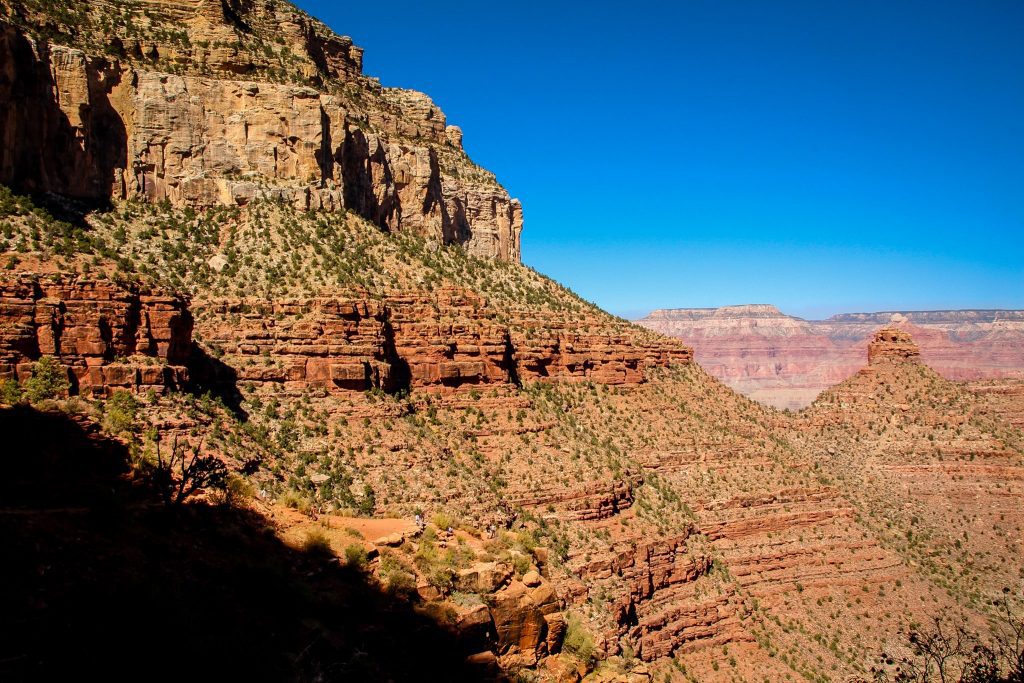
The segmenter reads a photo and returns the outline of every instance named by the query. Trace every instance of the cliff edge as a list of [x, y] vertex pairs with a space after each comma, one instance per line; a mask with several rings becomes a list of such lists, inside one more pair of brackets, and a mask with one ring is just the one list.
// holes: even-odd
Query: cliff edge
[[75, 3], [57, 8], [42, 0], [1, 0], [0, 13], [0, 183], [33, 195], [53, 194], [94, 205], [135, 199], [181, 207], [244, 206], [261, 197], [278, 201], [305, 211], [352, 211], [390, 232], [407, 231], [447, 244], [462, 244], [473, 255], [518, 262], [523, 209], [489, 172], [473, 164], [462, 147], [462, 133], [424, 93], [385, 87], [362, 73], [362, 49], [284, 1], [204, 0]]

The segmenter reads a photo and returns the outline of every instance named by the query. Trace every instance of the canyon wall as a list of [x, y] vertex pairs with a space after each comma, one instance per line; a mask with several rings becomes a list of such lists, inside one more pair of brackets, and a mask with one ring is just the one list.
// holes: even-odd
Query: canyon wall
[[819, 322], [790, 316], [767, 304], [703, 309], [666, 309], [654, 311], [637, 323], [656, 331], [680, 338], [694, 346], [695, 359], [711, 373], [744, 395], [780, 408], [799, 409], [808, 405], [822, 390], [854, 374], [863, 364], [869, 338], [878, 329], [889, 324], [911, 333], [920, 346], [923, 361], [949, 379], [964, 380], [1024, 377], [1024, 311], [943, 311], [864, 313], [840, 314]]
[[490, 385], [510, 385], [536, 380], [595, 381], [610, 385], [635, 385], [643, 382], [645, 369], [690, 362], [691, 350], [680, 343], [606, 332], [587, 333], [583, 324], [572, 326], [552, 315], [526, 311], [510, 325], [498, 322], [496, 311], [473, 292], [455, 289], [394, 295], [382, 301], [364, 296], [324, 296], [300, 300], [207, 300], [197, 305], [196, 312], [208, 322], [199, 325], [206, 347], [215, 351], [216, 359], [192, 344], [193, 314], [187, 300], [160, 292], [83, 276], [21, 274], [0, 280], [0, 377], [24, 379], [41, 355], [55, 356], [70, 372], [73, 393], [102, 394], [115, 390], [181, 386], [191, 377], [204, 386], [245, 381], [293, 391], [314, 387], [334, 392], [415, 389], [440, 392]]
[[188, 381], [186, 366], [191, 350], [192, 318], [183, 299], [152, 290], [82, 277], [43, 277], [20, 275], [0, 280], [0, 378], [22, 380], [31, 375], [33, 362], [44, 355], [56, 357], [67, 368], [72, 394], [103, 395], [118, 389], [137, 391], [180, 387]]
[[[573, 325], [537, 313], [502, 324], [484, 299], [466, 290], [444, 289], [431, 294], [420, 292], [397, 293], [381, 301], [358, 297], [323, 297], [298, 301], [237, 300], [204, 302], [198, 312], [201, 317], [219, 320], [223, 323], [203, 326], [205, 343], [221, 351], [243, 381], [276, 383], [292, 390], [314, 385], [334, 391], [380, 388], [390, 391], [411, 388], [439, 392], [485, 385], [509, 385], [536, 380], [595, 381], [613, 385], [641, 384], [645, 368], [690, 362], [690, 350], [680, 343], [648, 342], [625, 334], [581, 332], [582, 322]], [[536, 326], [537, 334], [527, 334], [528, 324]]]
[[[471, 163], [462, 146], [462, 133], [424, 93], [384, 87], [361, 73], [363, 51], [282, 3], [242, 4], [237, 8], [211, 0], [171, 3], [153, 1], [123, 8], [132, 17], [122, 26], [93, 25], [89, 8], [74, 8], [66, 25], [46, 34], [33, 23], [32, 3], [8, 1], [0, 5], [0, 74], [0, 183], [36, 195], [52, 193], [91, 204], [137, 199], [180, 207], [243, 206], [258, 198], [276, 199], [302, 210], [353, 211], [389, 231], [411, 231], [444, 243], [462, 243], [471, 254], [518, 262], [523, 209], [488, 172]], [[278, 40], [253, 44], [252, 22], [266, 22]], [[149, 25], [141, 38], [129, 29], [137, 22]], [[184, 39], [173, 32], [189, 29]]]

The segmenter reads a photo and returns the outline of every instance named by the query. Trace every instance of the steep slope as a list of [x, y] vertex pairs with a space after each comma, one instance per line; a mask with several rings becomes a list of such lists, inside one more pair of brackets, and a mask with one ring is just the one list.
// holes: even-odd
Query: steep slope
[[826, 391], [803, 416], [808, 447], [818, 448], [823, 468], [844, 485], [866, 521], [910, 563], [964, 605], [982, 611], [1019, 582], [1024, 502], [1024, 465], [1021, 432], [996, 418], [996, 412], [969, 391], [945, 379], [919, 361], [919, 350], [905, 331], [887, 327], [876, 334], [870, 346], [871, 364], [843, 383]]
[[822, 321], [810, 321], [783, 314], [771, 305], [726, 306], [716, 309], [669, 309], [653, 311], [637, 324], [682, 339], [694, 346], [696, 359], [715, 376], [743, 394], [779, 408], [798, 409], [809, 405], [822, 390], [856, 373], [872, 333], [886, 325], [895, 325], [912, 333], [920, 345], [925, 362], [949, 380], [970, 380], [1020, 377], [1024, 370], [1024, 311], [923, 311], [841, 314]]

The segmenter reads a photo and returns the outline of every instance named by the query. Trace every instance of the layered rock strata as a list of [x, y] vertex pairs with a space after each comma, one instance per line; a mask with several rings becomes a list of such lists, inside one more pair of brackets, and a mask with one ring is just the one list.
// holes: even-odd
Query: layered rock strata
[[697, 362], [734, 389], [754, 399], [781, 408], [799, 409], [805, 407], [823, 390], [858, 372], [871, 337], [880, 327], [893, 326], [912, 334], [920, 347], [921, 359], [948, 379], [963, 380], [1024, 377], [1024, 311], [938, 311], [840, 314], [819, 322], [786, 315], [770, 305], [747, 305], [705, 309], [668, 309], [653, 311], [637, 324], [682, 339], [694, 347]]
[[[462, 387], [508, 385], [534, 380], [595, 381], [615, 385], [634, 385], [643, 381], [646, 368], [690, 361], [690, 349], [678, 343], [644, 342], [622, 334], [580, 334], [552, 325], [536, 338], [496, 321], [496, 314], [482, 298], [462, 290], [444, 290], [435, 294], [394, 295], [381, 302], [369, 297], [320, 297], [297, 301], [239, 300], [204, 302], [198, 309], [204, 322], [197, 327], [206, 349], [223, 360], [199, 365], [199, 375], [221, 366], [230, 372], [195, 378], [205, 382], [246, 381], [298, 390], [314, 387], [334, 392], [409, 389], [447, 391]], [[185, 300], [155, 291], [86, 277], [21, 275], [0, 282], [0, 372], [7, 377], [23, 378], [40, 355], [55, 356], [73, 372], [75, 392], [100, 393], [119, 388], [180, 385], [188, 378], [184, 365], [194, 360], [192, 314]]]
[[[423, 93], [385, 88], [361, 74], [362, 50], [279, 2], [232, 7], [208, 0], [179, 3], [152, 2], [125, 8], [133, 20], [150, 24], [150, 36], [189, 29], [186, 41], [151, 42], [90, 25], [91, 10], [78, 7], [66, 32], [58, 29], [56, 39], [36, 23], [32, 2], [5, 1], [0, 8], [9, 23], [0, 23], [0, 183], [33, 194], [51, 193], [91, 203], [137, 199], [180, 207], [243, 206], [257, 198], [273, 198], [302, 210], [353, 211], [389, 231], [410, 231], [445, 243], [461, 243], [474, 255], [518, 262], [523, 208], [488, 173], [473, 164], [463, 150], [461, 131], [447, 124], [444, 114]], [[265, 52], [266, 65], [256, 62], [240, 48], [252, 35], [245, 22], [265, 22], [284, 42], [251, 47]], [[89, 50], [90, 35], [107, 41]], [[83, 40], [69, 42], [79, 32]]]
[[897, 328], [887, 327], [876, 332], [868, 346], [868, 360], [870, 365], [884, 360], [907, 361], [920, 361], [920, 350], [909, 333]]
[[[241, 381], [280, 383], [293, 390], [313, 386], [335, 390], [382, 388], [386, 390], [409, 388], [442, 391], [463, 387], [510, 384], [543, 379], [600, 382], [613, 385], [634, 385], [643, 381], [645, 368], [690, 362], [689, 348], [667, 340], [643, 340], [625, 334], [577, 332], [563, 323], [528, 318], [499, 324], [496, 312], [480, 297], [463, 290], [450, 289], [432, 293], [395, 294], [380, 302], [366, 297], [324, 297], [298, 301], [217, 301], [200, 304], [200, 319], [220, 322], [199, 325], [205, 342], [229, 356]], [[541, 332], [527, 335], [527, 323]]]
[[0, 281], [0, 377], [23, 380], [31, 374], [33, 361], [44, 355], [56, 357], [69, 370], [73, 393], [105, 394], [117, 389], [136, 390], [182, 386], [187, 379], [186, 363], [191, 351], [192, 318], [183, 299], [157, 291], [84, 277], [46, 277], [22, 275]]

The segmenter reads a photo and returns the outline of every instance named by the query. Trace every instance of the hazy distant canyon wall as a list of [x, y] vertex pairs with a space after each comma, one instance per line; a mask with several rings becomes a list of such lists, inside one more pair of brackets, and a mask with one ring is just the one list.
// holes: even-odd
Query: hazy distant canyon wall
[[877, 329], [890, 324], [910, 332], [920, 346], [923, 361], [951, 380], [967, 380], [1024, 376], [1024, 311], [985, 310], [861, 313], [840, 314], [823, 321], [811, 321], [784, 314], [772, 305], [746, 305], [706, 309], [663, 309], [654, 311], [637, 323], [655, 331], [681, 338], [693, 346], [696, 360], [711, 373], [744, 395], [777, 407], [799, 409], [809, 404], [822, 390], [854, 374], [863, 365], [869, 338]]

